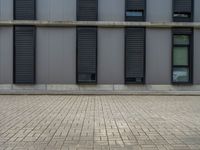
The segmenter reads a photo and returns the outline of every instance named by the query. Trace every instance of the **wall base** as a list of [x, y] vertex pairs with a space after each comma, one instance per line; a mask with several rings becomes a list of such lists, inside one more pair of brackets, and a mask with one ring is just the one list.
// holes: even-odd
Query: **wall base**
[[104, 85], [90, 85], [60, 84], [47, 84], [25, 85], [4, 84], [0, 84], [0, 94], [22, 94], [26, 95], [31, 94], [70, 94], [91, 95], [104, 95], [102, 94], [108, 95], [112, 94], [127, 95], [158, 95], [200, 95], [200, 85], [181, 85], [177, 86], [173, 85], [115, 85], [117, 84], [111, 85], [112, 84]]

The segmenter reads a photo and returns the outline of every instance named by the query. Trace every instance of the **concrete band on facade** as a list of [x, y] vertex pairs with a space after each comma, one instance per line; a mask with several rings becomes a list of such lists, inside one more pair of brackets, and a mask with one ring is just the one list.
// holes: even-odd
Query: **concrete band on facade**
[[182, 27], [188, 27], [200, 29], [200, 22], [129, 22], [111, 21], [41, 21], [37, 20], [33, 21], [27, 20], [11, 20], [9, 21], [0, 21], [0, 26], [4, 27], [8, 26], [23, 25], [31, 25], [39, 27], [68, 27], [87, 26], [91, 26], [109, 28], [114, 28], [133, 27], [138, 27], [157, 28], [163, 28]]
[[166, 85], [136, 85], [110, 84], [86, 85], [66, 84], [47, 84], [25, 85], [4, 84], [0, 84], [0, 94], [4, 94], [5, 95], [10, 94], [19, 95], [34, 94], [32, 95], [39, 94], [43, 95], [47, 94], [51, 94], [54, 95], [59, 94], [64, 95], [62, 94], [66, 94], [93, 95], [114, 95], [118, 94], [123, 95], [178, 95], [196, 95], [200, 96], [200, 85], [185, 86], [181, 85], [182, 86]]

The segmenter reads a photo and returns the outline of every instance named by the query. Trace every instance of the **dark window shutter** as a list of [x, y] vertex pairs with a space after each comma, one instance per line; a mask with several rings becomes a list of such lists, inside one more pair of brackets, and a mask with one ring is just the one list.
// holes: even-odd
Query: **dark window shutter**
[[193, 20], [193, 2], [194, 4], [193, 0], [173, 0], [173, 17], [174, 21], [183, 22], [188, 22]]
[[128, 16], [126, 15], [126, 21], [145, 21], [146, 15], [146, 0], [126, 0], [126, 13], [128, 12], [135, 11], [137, 12], [138, 11], [142, 12], [144, 14], [141, 16]]
[[35, 83], [35, 27], [29, 26], [31, 27], [15, 26], [14, 31], [14, 83], [21, 84], [30, 84]]
[[98, 12], [98, 0], [77, 0], [77, 20], [80, 21], [95, 21], [97, 20]]
[[35, 0], [14, 0], [14, 19], [17, 20], [34, 20], [36, 19], [35, 14]]
[[126, 46], [125, 55], [125, 82], [128, 83], [144, 83], [145, 79], [145, 28], [126, 28], [125, 31], [125, 42]]
[[96, 73], [97, 71], [97, 28], [95, 27], [78, 27], [77, 30], [77, 83], [96, 83], [97, 77]]

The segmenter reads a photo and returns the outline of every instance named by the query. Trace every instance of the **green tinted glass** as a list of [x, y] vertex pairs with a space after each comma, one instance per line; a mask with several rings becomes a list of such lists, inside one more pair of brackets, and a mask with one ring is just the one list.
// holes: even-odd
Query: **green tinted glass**
[[189, 36], [185, 35], [174, 35], [174, 44], [187, 45], [189, 45]]
[[174, 64], [172, 65], [184, 65], [182, 66], [187, 65], [188, 65], [188, 48], [186, 47], [174, 47], [173, 52], [173, 60]]
[[173, 81], [176, 82], [189, 82], [189, 69], [187, 68], [179, 68], [177, 67], [173, 69]]

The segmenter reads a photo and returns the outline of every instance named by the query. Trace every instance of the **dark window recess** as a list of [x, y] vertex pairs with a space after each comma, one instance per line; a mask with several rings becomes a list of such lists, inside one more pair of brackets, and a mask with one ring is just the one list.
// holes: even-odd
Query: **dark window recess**
[[97, 81], [97, 28], [95, 27], [78, 27], [77, 30], [77, 83], [96, 83]]
[[193, 21], [193, 0], [173, 0], [173, 20], [177, 22], [188, 22]]
[[35, 10], [35, 2], [36, 4], [35, 0], [14, 0], [14, 19], [17, 20], [34, 20], [36, 19]]
[[19, 84], [31, 84], [35, 83], [35, 27], [31, 26], [15, 26], [14, 29], [14, 72], [14, 83]]
[[125, 82], [126, 84], [133, 83], [144, 83], [145, 81], [145, 28], [126, 28], [125, 31]]
[[172, 41], [173, 39], [172, 58], [172, 83], [192, 83], [193, 79], [193, 34], [192, 29], [184, 29], [178, 28], [180, 29], [173, 29], [173, 34]]
[[145, 21], [146, 17], [146, 0], [126, 0], [126, 4], [125, 5], [126, 9], [124, 10], [126, 10], [125, 15], [126, 21]]
[[98, 0], [77, 0], [77, 20], [80, 21], [97, 21], [98, 15]]

